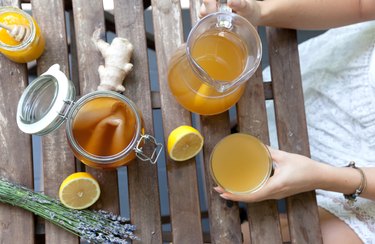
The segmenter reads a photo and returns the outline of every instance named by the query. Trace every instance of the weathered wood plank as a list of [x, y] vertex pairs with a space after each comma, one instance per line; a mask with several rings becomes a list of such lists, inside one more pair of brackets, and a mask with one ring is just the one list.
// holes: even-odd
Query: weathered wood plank
[[209, 165], [210, 155], [215, 145], [224, 137], [230, 134], [229, 114], [226, 112], [221, 114], [213, 116], [201, 116], [200, 123], [201, 123], [202, 133], [205, 139], [204, 150], [203, 148], [205, 175], [205, 183], [207, 195], [211, 240], [212, 243], [242, 243], [242, 238], [240, 224], [240, 215], [238, 205], [238, 203], [222, 199], [219, 195], [213, 188], [216, 184], [211, 177]]
[[[299, 154], [310, 156], [307, 131], [300, 71], [296, 33], [294, 30], [267, 28], [267, 37], [269, 45], [271, 71], [271, 75], [273, 82], [273, 89], [275, 108], [275, 113], [277, 124], [277, 129], [278, 141], [280, 149]], [[287, 198], [288, 221], [291, 227], [290, 231], [292, 243], [322, 243], [321, 234], [319, 224], [318, 211], [314, 192], [308, 192]]]
[[[33, 190], [33, 178], [31, 142], [31, 136], [23, 133], [18, 128], [16, 122], [16, 115], [18, 100], [26, 86], [28, 81], [26, 64], [17, 64], [9, 60], [4, 56], [0, 54], [0, 88], [0, 125], [0, 177], [25, 186]], [[31, 213], [16, 207], [4, 204], [0, 204], [0, 243], [21, 243], [25, 240], [30, 240], [30, 243], [34, 243], [34, 237], [35, 233], [34, 224], [34, 218]], [[0, 0], [0, 6], [11, 6], [20, 7], [20, 1], [8, 0]]]
[[[152, 6], [158, 67], [159, 81], [162, 107], [161, 105], [164, 132], [165, 140], [174, 128], [184, 124], [191, 125], [191, 120], [190, 113], [177, 104], [169, 90], [167, 82], [167, 64], [173, 53], [183, 43], [183, 33], [181, 17], [180, 1], [158, 0], [152, 0]], [[198, 194], [197, 175], [195, 162], [194, 158], [185, 162], [174, 162], [167, 156], [167, 171], [171, 219], [173, 239], [173, 243], [203, 243]]]
[[[142, 114], [144, 121], [145, 134], [154, 135], [154, 131], [151, 98], [151, 93], [149, 71], [146, 41], [143, 0], [118, 0], [114, 2], [114, 11], [116, 28], [116, 32], [119, 37], [127, 38], [134, 45], [134, 51], [132, 57], [133, 69], [127, 77], [124, 83], [126, 88], [125, 95], [134, 101]], [[148, 162], [144, 162], [140, 160], [136, 160], [128, 166], [128, 178], [130, 205], [131, 220], [137, 227], [137, 233], [140, 237], [142, 243], [162, 243], [162, 235], [160, 206], [158, 182], [158, 172], [157, 165], [153, 165]], [[127, 7], [132, 5], [132, 8]]]
[[[79, 68], [78, 61], [76, 36], [74, 24], [74, 17], [73, 10], [71, 9], [67, 11], [67, 13], [69, 20], [70, 39], [69, 52], [71, 58], [70, 59], [70, 69], [71, 67], [70, 76], [71, 80], [74, 84], [76, 88], [79, 88]], [[77, 96], [80, 96], [80, 89], [77, 89]]]
[[[36, 0], [31, 2], [34, 17], [35, 17], [45, 37], [46, 41], [45, 51], [39, 60], [37, 70], [39, 75], [44, 72], [52, 65], [56, 63], [60, 64], [62, 72], [69, 76], [68, 49], [65, 24], [64, 7], [64, 2], [61, 0], [57, 1], [41, 0]], [[43, 160], [44, 190], [46, 194], [56, 198], [58, 197], [58, 190], [60, 185], [64, 178], [75, 171], [75, 162], [73, 154], [68, 145], [65, 134], [65, 127], [63, 126], [56, 131], [42, 138], [43, 152]], [[78, 238], [72, 234], [46, 221], [45, 232], [46, 243], [78, 243]]]
[[[105, 29], [103, 3], [101, 0], [90, 1], [90, 4], [83, 0], [74, 0], [72, 3], [74, 19], [74, 26], [76, 39], [77, 53], [79, 73], [79, 84], [81, 96], [87, 94], [96, 90], [100, 82], [97, 69], [104, 61], [100, 53], [91, 39], [95, 30], [99, 30], [102, 38], [105, 36]], [[86, 167], [86, 171], [93, 175], [98, 181], [101, 187], [101, 196], [92, 208], [103, 209], [119, 214], [120, 209], [119, 204], [118, 180], [116, 170], [106, 171]]]
[[[239, 129], [240, 132], [251, 134], [259, 139], [265, 144], [269, 145], [269, 138], [267, 120], [267, 116], [265, 104], [265, 95], [264, 91], [261, 67], [260, 66], [252, 78], [249, 80], [244, 94], [240, 100], [237, 107], [237, 113]], [[265, 202], [248, 204], [248, 215], [251, 240], [252, 243], [282, 243], [281, 234], [276, 201], [263, 201]], [[267, 231], [267, 235], [263, 234]]]
[[[242, 237], [240, 225], [240, 218], [238, 203], [235, 203], [222, 199], [217, 192], [212, 189], [216, 186], [210, 174], [209, 163], [211, 151], [217, 143], [231, 132], [229, 115], [228, 111], [215, 116], [200, 116], [200, 123], [205, 141], [203, 153], [204, 157], [205, 185], [206, 187], [208, 206], [211, 240], [214, 243], [242, 243]], [[198, 21], [200, 1], [191, 0], [190, 3], [190, 11], [192, 23], [196, 23]]]
[[99, 30], [100, 36], [105, 38], [105, 29], [103, 3], [99, 0], [94, 0], [87, 4], [87, 1], [77, 0], [73, 0], [72, 2], [74, 21], [74, 31], [78, 65], [79, 73], [80, 93], [83, 95], [95, 91], [99, 83], [99, 75], [97, 70], [99, 65], [104, 61], [100, 53], [91, 39], [95, 30]]
[[190, 0], [190, 15], [192, 26], [196, 24], [197, 21], [199, 21], [199, 12], [201, 4], [201, 0]]

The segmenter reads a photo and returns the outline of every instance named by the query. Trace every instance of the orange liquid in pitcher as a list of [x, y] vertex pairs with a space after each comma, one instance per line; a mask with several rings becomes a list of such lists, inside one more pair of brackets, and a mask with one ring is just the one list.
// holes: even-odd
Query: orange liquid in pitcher
[[[77, 113], [74, 119], [72, 129], [74, 138], [83, 149], [90, 154], [97, 156], [112, 156], [121, 152], [134, 140], [137, 127], [135, 114], [126, 104], [114, 98], [108, 97], [100, 97], [89, 101], [82, 106]], [[136, 154], [132, 153], [131, 157], [128, 161], [134, 158]]]
[[[243, 93], [244, 89], [244, 84], [241, 85], [227, 92], [221, 93], [214, 88], [203, 82], [194, 72], [191, 68], [186, 56], [176, 57], [171, 59], [168, 80], [170, 89], [180, 104], [190, 111], [205, 115], [217, 114], [226, 111], [238, 101]], [[203, 35], [197, 39], [191, 49], [191, 55], [212, 79], [227, 82], [231, 82], [237, 78], [242, 72], [246, 64], [248, 54], [246, 47], [242, 41], [236, 34], [225, 31], [214, 30]]]
[[221, 140], [215, 147], [212, 153], [210, 161], [211, 173], [216, 183], [228, 191], [234, 193], [245, 193], [252, 192], [260, 188], [267, 180], [272, 170], [272, 163], [267, 149], [259, 140], [252, 136], [240, 133], [236, 133], [228, 136]]

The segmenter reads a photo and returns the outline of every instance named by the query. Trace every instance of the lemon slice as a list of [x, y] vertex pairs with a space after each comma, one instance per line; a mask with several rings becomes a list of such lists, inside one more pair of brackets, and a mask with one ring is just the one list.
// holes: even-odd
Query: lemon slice
[[195, 95], [193, 100], [194, 106], [198, 108], [207, 107], [208, 105], [207, 103], [211, 100], [208, 98], [212, 97], [213, 93], [213, 88], [208, 85], [204, 83], [202, 83], [198, 90], [196, 95]]
[[168, 137], [168, 143], [167, 147], [168, 153], [171, 159], [175, 161], [184, 161], [194, 157], [199, 153], [203, 146], [204, 140], [202, 136], [199, 131], [192, 127], [187, 125], [182, 126], [178, 127], [171, 132]]
[[95, 203], [98, 199], [100, 195], [100, 188], [98, 183], [92, 175], [88, 173], [84, 172], [78, 172], [70, 175], [63, 181], [59, 189], [59, 197], [62, 204], [69, 208], [76, 209], [84, 209], [89, 207]]

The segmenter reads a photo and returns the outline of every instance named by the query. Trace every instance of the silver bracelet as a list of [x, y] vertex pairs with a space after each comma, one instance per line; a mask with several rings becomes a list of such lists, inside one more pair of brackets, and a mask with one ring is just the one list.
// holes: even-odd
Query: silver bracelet
[[344, 194], [345, 199], [347, 199], [349, 204], [353, 204], [356, 200], [357, 197], [363, 192], [367, 185], [367, 180], [365, 175], [362, 169], [355, 166], [355, 162], [353, 161], [352, 161], [345, 167], [350, 167], [355, 169], [359, 171], [361, 175], [361, 182], [357, 189], [356, 189], [354, 193], [350, 194]]

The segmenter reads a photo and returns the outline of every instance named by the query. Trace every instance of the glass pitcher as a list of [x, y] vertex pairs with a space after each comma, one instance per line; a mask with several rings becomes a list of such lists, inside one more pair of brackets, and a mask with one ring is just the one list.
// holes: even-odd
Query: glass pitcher
[[241, 97], [245, 89], [246, 81], [254, 74], [260, 63], [262, 54], [262, 48], [259, 36], [255, 28], [244, 18], [231, 12], [230, 8], [225, 4], [219, 4], [219, 11], [206, 16], [199, 21], [192, 29], [188, 36], [186, 44], [182, 45], [174, 54], [170, 59], [168, 71], [168, 84], [171, 92], [179, 103], [186, 109], [192, 112], [204, 115], [212, 115], [221, 113], [227, 110], [235, 104]]

